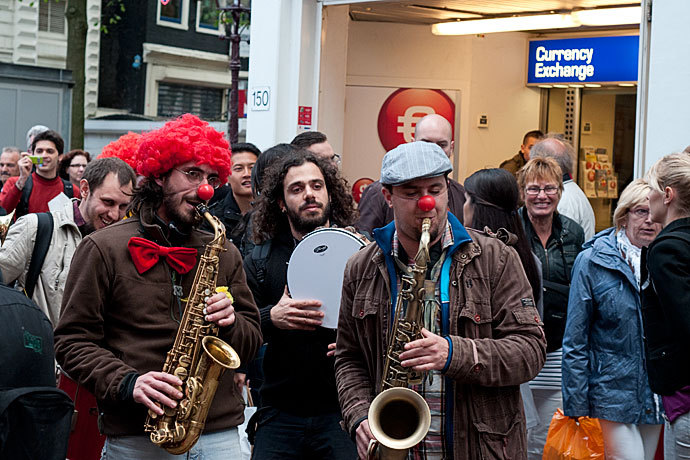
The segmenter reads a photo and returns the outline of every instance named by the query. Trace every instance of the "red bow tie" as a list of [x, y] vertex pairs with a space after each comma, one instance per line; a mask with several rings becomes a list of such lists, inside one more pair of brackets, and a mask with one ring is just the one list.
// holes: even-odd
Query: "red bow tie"
[[139, 274], [143, 274], [157, 263], [160, 257], [164, 257], [169, 265], [179, 274], [184, 274], [190, 271], [194, 268], [196, 262], [197, 250], [192, 248], [176, 247], [169, 247], [161, 246], [147, 239], [136, 237], [131, 237], [128, 243], [128, 248], [135, 266]]

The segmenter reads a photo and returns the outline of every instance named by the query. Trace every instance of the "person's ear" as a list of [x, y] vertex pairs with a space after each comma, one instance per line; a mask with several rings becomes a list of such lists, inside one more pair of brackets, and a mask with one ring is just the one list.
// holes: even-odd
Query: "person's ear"
[[88, 196], [90, 189], [88, 182], [86, 179], [81, 179], [80, 182], [79, 186], [80, 192], [82, 199], [84, 199]]
[[664, 205], [670, 205], [673, 201], [675, 197], [675, 190], [671, 187], [666, 186], [664, 190], [664, 197], [663, 201]]
[[387, 204], [389, 208], [392, 208], [393, 207], [392, 202], [392, 196], [391, 191], [387, 190], [389, 189], [385, 187], [382, 188], [382, 193]]

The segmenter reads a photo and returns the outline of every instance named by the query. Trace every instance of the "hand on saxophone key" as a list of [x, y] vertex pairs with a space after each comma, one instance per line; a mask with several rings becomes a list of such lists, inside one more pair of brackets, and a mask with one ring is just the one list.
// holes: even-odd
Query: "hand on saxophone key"
[[422, 327], [421, 332], [424, 338], [410, 342], [404, 346], [405, 351], [400, 354], [402, 367], [411, 367], [417, 371], [442, 370], [446, 363], [449, 353], [449, 346], [448, 342], [445, 338], [432, 333], [426, 329]]
[[315, 330], [316, 327], [321, 325], [324, 313], [313, 309], [321, 307], [322, 303], [317, 300], [296, 300], [291, 298], [288, 293], [286, 287], [283, 295], [279, 301], [270, 311], [270, 316], [272, 321], [275, 326], [281, 329], [306, 330]]
[[235, 321], [235, 311], [233, 305], [233, 300], [224, 292], [219, 292], [208, 298], [207, 302], [207, 306], [204, 310], [205, 318], [206, 321], [215, 323], [220, 327], [231, 326]]
[[369, 446], [370, 441], [375, 440], [374, 436], [371, 432], [368, 420], [365, 419], [360, 423], [355, 432], [356, 436], [356, 443], [359, 459], [367, 459], [368, 455], [367, 454]]
[[135, 402], [143, 404], [150, 410], [162, 416], [164, 412], [159, 403], [174, 409], [177, 405], [177, 400], [181, 399], [183, 395], [179, 389], [183, 382], [178, 378], [170, 374], [161, 372], [151, 371], [138, 377], [135, 383], [133, 393], [133, 398]]

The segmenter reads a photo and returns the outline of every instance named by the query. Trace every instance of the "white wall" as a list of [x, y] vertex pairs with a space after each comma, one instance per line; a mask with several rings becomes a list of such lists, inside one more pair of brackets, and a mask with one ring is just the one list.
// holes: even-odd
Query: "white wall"
[[[690, 15], [690, 3], [686, 0], [666, 0], [653, 2], [651, 28], [641, 27], [641, 44], [649, 44], [649, 69], [646, 91], [643, 82], [639, 91], [638, 112], [646, 112], [646, 118], [643, 117], [638, 125], [638, 161], [636, 165], [636, 177], [642, 176], [657, 159], [669, 153], [681, 151], [690, 144], [690, 64], [690, 38], [687, 33], [687, 19]], [[641, 45], [641, 51], [644, 57], [645, 49]]]
[[[516, 153], [525, 132], [539, 127], [539, 89], [525, 87], [527, 34], [519, 33], [494, 34], [481, 37], [440, 37], [432, 35], [429, 26], [349, 21], [347, 36], [347, 86], [416, 87], [458, 91], [456, 126], [457, 177], [461, 180], [476, 170], [486, 166], [496, 167], [500, 162]], [[365, 154], [373, 147], [362, 145], [352, 151], [343, 151], [344, 156], [356, 157]], [[489, 129], [477, 128], [477, 118], [481, 113], [489, 116]], [[344, 158], [344, 173], [350, 180], [358, 178], [348, 176], [347, 163], [359, 160]], [[329, 54], [328, 38], [322, 52], [322, 56]], [[358, 133], [344, 131], [344, 137], [356, 137]], [[370, 177], [378, 178], [380, 171], [371, 171]], [[371, 107], [377, 114], [380, 107]]]

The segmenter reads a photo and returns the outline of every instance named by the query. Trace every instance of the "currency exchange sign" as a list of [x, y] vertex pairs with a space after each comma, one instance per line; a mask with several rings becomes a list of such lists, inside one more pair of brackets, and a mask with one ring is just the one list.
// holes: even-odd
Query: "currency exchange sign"
[[380, 110], [378, 118], [378, 134], [383, 147], [388, 151], [403, 143], [411, 142], [414, 138], [414, 131], [417, 121], [428, 114], [438, 114], [444, 117], [452, 124], [454, 134], [455, 104], [444, 91], [432, 89], [422, 89], [402, 88], [393, 92], [384, 102]]

